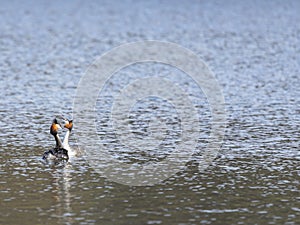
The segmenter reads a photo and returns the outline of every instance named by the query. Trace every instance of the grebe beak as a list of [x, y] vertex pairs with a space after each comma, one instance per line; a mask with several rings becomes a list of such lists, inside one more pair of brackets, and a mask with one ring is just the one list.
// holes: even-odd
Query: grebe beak
[[63, 122], [64, 124], [62, 125], [65, 125], [69, 123], [70, 122], [66, 119], [64, 119]]

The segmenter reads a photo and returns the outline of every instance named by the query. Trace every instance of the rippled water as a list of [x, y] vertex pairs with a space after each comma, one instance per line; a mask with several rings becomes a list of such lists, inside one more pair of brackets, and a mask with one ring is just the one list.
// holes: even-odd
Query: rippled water
[[[298, 1], [250, 1], [243, 3], [239, 1], [192, 1], [188, 3], [161, 1], [100, 1], [47, 2], [43, 1], [1, 1], [0, 6], [0, 154], [0, 224], [229, 224], [300, 224], [300, 166], [299, 139], [300, 109], [299, 54], [300, 38]], [[73, 98], [76, 93], [76, 87], [81, 77], [95, 57], [121, 44], [145, 39], [175, 42], [192, 50], [209, 65], [222, 87], [228, 116], [226, 133], [223, 144], [218, 156], [204, 172], [198, 172], [197, 158], [206, 144], [210, 129], [210, 110], [204, 95], [192, 81], [179, 72], [172, 79], [187, 92], [199, 113], [201, 131], [194, 160], [188, 163], [185, 169], [157, 185], [145, 187], [133, 187], [116, 183], [97, 173], [80, 154], [65, 164], [53, 165], [44, 165], [40, 160], [43, 152], [53, 146], [53, 140], [49, 133], [49, 125], [55, 115], [71, 115]], [[147, 152], [135, 151], [120, 147], [109, 125], [108, 116], [112, 101], [111, 94], [131, 82], [133, 78], [154, 75], [168, 77], [169, 68], [158, 65], [150, 64], [146, 66], [129, 67], [116, 74], [100, 94], [96, 105], [97, 117], [97, 131], [101, 141], [110, 147], [113, 156], [128, 163], [160, 160], [172, 152], [179, 138], [180, 122], [176, 115], [176, 109], [169, 103], [157, 98], [151, 98], [138, 102], [132, 109], [129, 121], [139, 139], [148, 135], [149, 121], [153, 114], [167, 122], [168, 136], [159, 150]], [[76, 148], [76, 141], [73, 135], [70, 144]], [[73, 131], [76, 135], [76, 118]]]

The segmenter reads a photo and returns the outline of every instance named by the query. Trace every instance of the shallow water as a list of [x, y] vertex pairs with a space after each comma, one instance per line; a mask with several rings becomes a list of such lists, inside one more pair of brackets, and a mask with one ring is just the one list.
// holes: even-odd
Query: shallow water
[[[299, 1], [253, 1], [246, 3], [238, 1], [197, 1], [186, 4], [176, 1], [171, 4], [167, 1], [122, 1], [116, 2], [104, 1], [40, 2], [9, 1], [0, 3], [0, 97], [0, 224], [204, 224], [300, 224], [300, 179], [299, 126], [300, 122], [299, 41], [300, 30], [297, 22], [300, 18], [298, 11]], [[149, 98], [139, 102], [133, 107], [128, 122], [139, 140], [148, 136], [150, 119], [154, 115], [166, 123], [167, 135], [158, 151], [133, 151], [120, 145], [109, 123], [110, 108], [112, 103], [111, 95], [138, 77], [154, 75], [168, 77], [187, 92], [199, 114], [201, 132], [193, 160], [188, 163], [185, 169], [157, 185], [137, 187], [116, 183], [97, 173], [84, 157], [84, 153], [64, 164], [54, 165], [44, 165], [40, 160], [43, 152], [54, 145], [49, 132], [49, 127], [54, 116], [60, 114], [71, 116], [73, 100], [79, 80], [95, 57], [121, 44], [145, 39], [171, 41], [190, 49], [203, 59], [214, 73], [221, 87], [225, 98], [227, 115], [227, 126], [223, 144], [218, 156], [204, 172], [199, 172], [197, 160], [206, 145], [210, 130], [211, 117], [208, 104], [201, 90], [180, 71], [172, 71], [176, 76], [170, 77], [168, 67], [154, 64], [132, 66], [118, 72], [100, 93], [96, 106], [97, 118], [97, 132], [101, 141], [109, 147], [113, 156], [126, 163], [141, 163], [161, 160], [173, 151], [180, 136], [180, 120], [173, 105], [158, 98]], [[74, 117], [74, 134], [71, 138], [71, 145], [76, 148], [76, 121]]]

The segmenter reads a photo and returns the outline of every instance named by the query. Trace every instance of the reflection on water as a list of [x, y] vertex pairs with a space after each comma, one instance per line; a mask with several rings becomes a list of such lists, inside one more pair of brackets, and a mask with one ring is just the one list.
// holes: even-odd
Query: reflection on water
[[[64, 2], [28, 2], [9, 1], [0, 3], [0, 79], [0, 224], [298, 224], [300, 213], [300, 197], [299, 108], [299, 30], [293, 21], [299, 21], [299, 1], [275, 3], [271, 1], [255, 2], [230, 2], [217, 4], [212, 1], [192, 2], [187, 5], [178, 1], [171, 4], [167, 1], [134, 2], [129, 0], [115, 3], [109, 1], [84, 3], [80, 1]], [[166, 136], [159, 150], [147, 152], [137, 151], [133, 152], [119, 143], [109, 123], [109, 110], [112, 103], [111, 93], [119, 90], [138, 77], [155, 75], [169, 78], [187, 92], [199, 112], [201, 132], [199, 136], [199, 142], [192, 161], [188, 163], [185, 169], [155, 186], [131, 187], [112, 182], [94, 171], [82, 154], [65, 164], [47, 165], [40, 162], [42, 153], [55, 145], [48, 130], [54, 115], [70, 115], [77, 83], [93, 58], [120, 44], [145, 39], [155, 39], [175, 42], [189, 48], [198, 54], [214, 72], [223, 89], [228, 116], [226, 137], [218, 157], [206, 171], [199, 173], [197, 164], [202, 148], [206, 146], [210, 128], [210, 110], [204, 95], [194, 82], [183, 74], [156, 65], [128, 67], [116, 74], [100, 93], [96, 104], [97, 120], [97, 129], [100, 141], [110, 147], [113, 156], [127, 163], [141, 163], [161, 160], [173, 150], [180, 136], [180, 118], [176, 117], [176, 109], [169, 103], [157, 98], [144, 99], [133, 106], [128, 122], [139, 140], [149, 134], [150, 122], [153, 114], [166, 122]], [[70, 145], [77, 147], [76, 140], [71, 135]], [[76, 135], [76, 118], [73, 131]]]
[[71, 197], [70, 190], [72, 179], [70, 172], [71, 172], [72, 166], [72, 165], [68, 163], [60, 170], [55, 170], [53, 176], [54, 180], [53, 184], [54, 184], [56, 188], [54, 197], [57, 203], [56, 206], [57, 211], [52, 215], [50, 216], [57, 217], [61, 220], [60, 223], [72, 224], [72, 215], [75, 215], [72, 213], [71, 202]]

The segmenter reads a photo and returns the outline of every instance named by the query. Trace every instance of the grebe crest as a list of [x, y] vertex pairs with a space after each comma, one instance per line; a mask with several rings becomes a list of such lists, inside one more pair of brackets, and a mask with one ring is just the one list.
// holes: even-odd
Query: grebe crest
[[65, 120], [65, 124], [64, 127], [67, 128], [71, 133], [71, 131], [73, 127], [73, 120]]
[[56, 118], [53, 120], [51, 127], [50, 125], [50, 134], [52, 134], [54, 136], [58, 134], [58, 130], [61, 129], [61, 126], [58, 122]]

